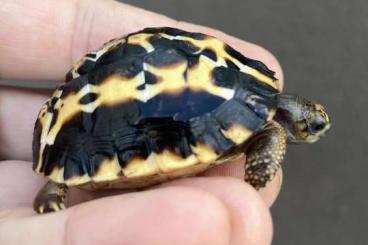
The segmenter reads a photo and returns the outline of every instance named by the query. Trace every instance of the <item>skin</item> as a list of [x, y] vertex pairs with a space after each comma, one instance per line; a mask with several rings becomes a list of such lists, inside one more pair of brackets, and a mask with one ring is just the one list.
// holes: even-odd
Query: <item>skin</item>
[[[87, 192], [72, 188], [66, 204], [71, 207], [64, 211], [43, 215], [36, 215], [32, 209], [32, 201], [37, 192], [46, 181], [31, 171], [31, 147], [33, 125], [39, 109], [50, 93], [49, 91], [26, 90], [0, 86], [0, 160], [0, 187], [0, 244], [163, 244], [270, 244], [272, 237], [272, 222], [269, 209], [279, 193], [281, 182], [281, 170], [267, 187], [258, 192], [243, 181], [244, 169], [244, 159], [217, 167], [206, 172], [200, 177], [177, 180], [154, 187], [146, 191], [121, 194], [121, 191]], [[174, 20], [167, 17], [113, 1], [84, 0], [76, 1], [69, 0], [59, 1], [46, 0], [22, 1], [4, 0], [0, 9], [0, 64], [0, 78], [7, 79], [63, 80], [65, 72], [86, 52], [97, 48], [104, 42], [118, 36], [150, 26], [171, 26], [191, 31], [198, 31], [216, 36], [250, 57], [261, 60], [275, 72], [282, 88], [283, 77], [281, 69], [275, 58], [266, 50], [256, 45], [235, 38], [216, 30]]]

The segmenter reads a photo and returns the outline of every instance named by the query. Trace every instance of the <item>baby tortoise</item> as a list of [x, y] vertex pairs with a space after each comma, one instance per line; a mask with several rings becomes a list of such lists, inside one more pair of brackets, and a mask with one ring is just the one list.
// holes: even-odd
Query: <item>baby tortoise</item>
[[248, 58], [216, 38], [200, 33], [193, 33], [166, 27], [162, 28], [150, 28], [110, 41], [97, 51], [86, 54], [71, 70], [66, 76], [66, 82], [57, 89], [41, 109], [35, 125], [33, 145], [34, 171], [50, 179], [34, 200], [34, 209], [39, 213], [56, 211], [64, 208], [64, 201], [68, 185], [90, 189], [123, 188], [142, 188], [179, 177], [195, 175], [209, 168], [246, 154], [245, 180], [257, 189], [264, 187], [274, 176], [284, 157], [287, 143], [313, 143], [330, 128], [329, 118], [322, 106], [293, 95], [280, 93], [279, 85], [273, 71], [269, 70], [262, 62]]

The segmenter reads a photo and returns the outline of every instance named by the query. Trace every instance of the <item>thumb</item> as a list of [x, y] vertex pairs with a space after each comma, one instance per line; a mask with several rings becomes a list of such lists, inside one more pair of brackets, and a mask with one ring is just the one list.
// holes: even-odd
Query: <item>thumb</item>
[[[44, 215], [32, 216], [30, 209], [16, 210], [0, 213], [0, 244], [35, 244], [39, 245], [60, 244], [98, 245], [103, 244], [128, 244], [193, 245], [210, 244], [214, 245], [237, 244], [269, 244], [271, 239], [272, 227], [268, 209], [256, 192], [237, 181], [212, 178], [215, 180], [199, 180], [198, 186], [192, 183], [166, 187], [137, 193], [133, 193], [94, 200], [59, 212]], [[219, 181], [224, 189], [232, 190], [232, 192], [221, 193], [219, 186]], [[234, 207], [241, 207], [235, 216]]]

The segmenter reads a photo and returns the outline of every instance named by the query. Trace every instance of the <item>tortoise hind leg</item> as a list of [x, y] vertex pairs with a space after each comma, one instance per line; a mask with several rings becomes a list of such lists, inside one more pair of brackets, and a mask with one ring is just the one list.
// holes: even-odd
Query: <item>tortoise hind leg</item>
[[287, 136], [285, 131], [276, 121], [271, 121], [258, 133], [252, 138], [247, 148], [246, 153], [247, 158], [245, 165], [245, 181], [252, 185], [257, 190], [266, 186], [267, 182], [271, 181], [280, 167], [280, 165], [286, 153], [286, 140]]
[[65, 198], [67, 190], [67, 186], [63, 184], [59, 184], [51, 181], [48, 181], [45, 185], [39, 192], [36, 197], [33, 204], [33, 207], [36, 212], [41, 214], [43, 213], [59, 211], [63, 209], [65, 209]]

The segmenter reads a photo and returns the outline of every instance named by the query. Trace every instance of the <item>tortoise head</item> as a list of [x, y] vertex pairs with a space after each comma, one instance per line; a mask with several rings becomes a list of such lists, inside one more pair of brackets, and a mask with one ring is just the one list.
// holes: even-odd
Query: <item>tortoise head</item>
[[313, 143], [317, 141], [321, 136], [324, 136], [331, 126], [330, 120], [323, 106], [319, 104], [307, 103], [304, 105], [305, 109], [304, 110], [305, 116], [304, 120], [298, 121], [296, 122], [300, 131], [300, 141], [307, 143]]
[[275, 118], [285, 129], [288, 134], [288, 141], [291, 143], [313, 143], [315, 142], [327, 133], [331, 126], [331, 123], [328, 115], [326, 111], [322, 105], [311, 102], [294, 95], [283, 94], [279, 96], [278, 109]]

